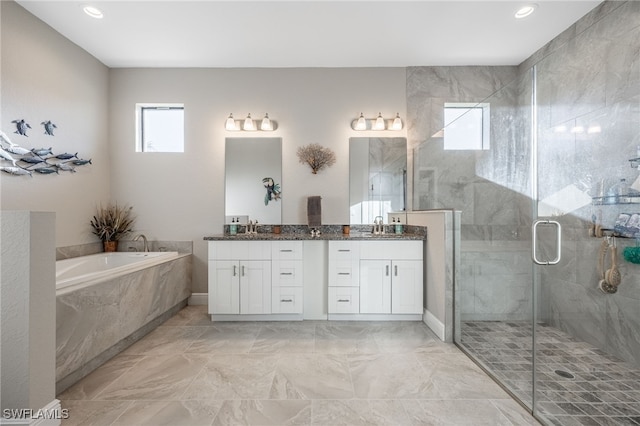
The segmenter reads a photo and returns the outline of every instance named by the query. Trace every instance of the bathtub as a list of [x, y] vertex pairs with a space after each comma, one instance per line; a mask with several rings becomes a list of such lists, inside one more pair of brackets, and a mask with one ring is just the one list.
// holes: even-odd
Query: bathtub
[[56, 289], [58, 295], [63, 294], [110, 279], [166, 262], [178, 257], [178, 252], [111, 252], [60, 260], [56, 262]]
[[117, 252], [91, 255], [56, 261], [56, 392], [60, 393], [142, 337], [185, 306], [190, 295], [192, 260], [190, 253], [167, 252]]

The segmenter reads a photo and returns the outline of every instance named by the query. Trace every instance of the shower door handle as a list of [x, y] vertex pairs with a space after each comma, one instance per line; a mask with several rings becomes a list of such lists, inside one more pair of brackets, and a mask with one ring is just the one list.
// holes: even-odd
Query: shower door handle
[[[559, 263], [561, 259], [562, 228], [560, 223], [556, 221], [550, 220], [535, 220], [532, 226], [532, 259], [536, 264], [548, 266], [549, 265], [555, 265]], [[537, 229], [540, 224], [552, 225], [556, 227], [557, 247], [557, 253], [555, 259], [551, 260], [546, 260], [542, 261], [537, 258]]]

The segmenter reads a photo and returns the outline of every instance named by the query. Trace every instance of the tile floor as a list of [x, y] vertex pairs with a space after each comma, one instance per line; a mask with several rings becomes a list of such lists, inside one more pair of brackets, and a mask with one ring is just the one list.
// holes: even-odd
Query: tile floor
[[62, 425], [371, 425], [538, 425], [537, 421], [453, 345], [441, 343], [422, 322], [335, 322], [331, 321], [223, 323], [209, 321], [204, 306], [189, 306], [122, 353], [58, 396], [71, 415]]
[[[551, 425], [640, 425], [640, 368], [616, 358], [555, 328], [539, 324], [536, 331], [537, 357], [536, 369], [538, 374], [537, 391], [536, 397], [541, 418]], [[519, 398], [531, 405], [532, 395], [532, 335], [531, 322], [473, 321], [467, 321], [462, 324], [462, 345]], [[562, 377], [556, 371], [569, 372], [573, 377]]]

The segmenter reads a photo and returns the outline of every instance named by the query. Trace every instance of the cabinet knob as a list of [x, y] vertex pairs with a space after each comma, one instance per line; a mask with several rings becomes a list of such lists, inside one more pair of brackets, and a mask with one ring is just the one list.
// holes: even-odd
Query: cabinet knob
[[347, 302], [347, 303], [351, 301], [348, 299], [338, 299], [337, 302]]
[[291, 299], [281, 299], [281, 302], [290, 303], [294, 301]]
[[348, 272], [339, 272], [338, 275], [345, 275], [347, 276], [351, 274]]

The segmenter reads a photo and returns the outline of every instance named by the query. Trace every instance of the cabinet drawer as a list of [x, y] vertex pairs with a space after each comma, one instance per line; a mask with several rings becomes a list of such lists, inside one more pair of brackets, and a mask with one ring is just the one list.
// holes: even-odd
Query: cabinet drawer
[[208, 252], [209, 260], [271, 260], [271, 241], [209, 241]]
[[360, 250], [360, 259], [409, 260], [423, 260], [423, 250], [424, 242], [420, 240], [412, 240], [410, 241], [365, 241], [361, 243]]
[[272, 313], [277, 314], [299, 314], [303, 313], [303, 287], [274, 287], [272, 290]]
[[273, 241], [272, 244], [272, 259], [276, 260], [280, 259], [285, 260], [303, 260], [303, 241]]
[[328, 287], [328, 313], [332, 314], [353, 313], [359, 313], [359, 287]]
[[359, 259], [359, 249], [360, 245], [358, 241], [329, 241], [328, 248], [328, 256], [329, 260], [346, 260]]
[[359, 264], [354, 261], [330, 261], [329, 265], [328, 278], [329, 286], [345, 286], [350, 287], [359, 285]]
[[279, 286], [296, 286], [303, 287], [303, 261], [299, 260], [272, 260], [272, 284], [274, 287]]

